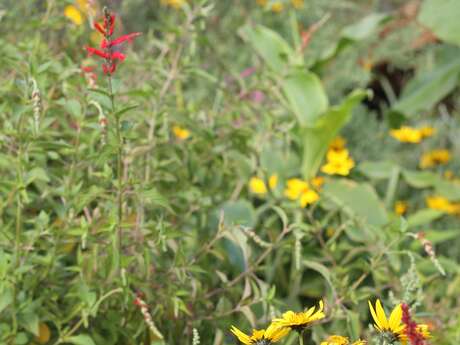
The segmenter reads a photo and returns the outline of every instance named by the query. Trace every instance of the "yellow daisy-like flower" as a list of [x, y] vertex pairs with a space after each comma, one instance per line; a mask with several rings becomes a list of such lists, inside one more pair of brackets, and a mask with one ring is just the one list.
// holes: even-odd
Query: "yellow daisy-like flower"
[[422, 137], [425, 138], [433, 136], [435, 133], [435, 129], [433, 127], [429, 126], [423, 126], [425, 127], [421, 127], [419, 130]]
[[84, 19], [83, 15], [76, 7], [72, 5], [69, 5], [65, 7], [64, 12], [64, 16], [66, 17], [74, 23], [75, 25], [79, 26], [83, 23], [83, 19]]
[[249, 182], [249, 188], [252, 193], [256, 194], [265, 195], [267, 192], [267, 188], [264, 181], [260, 178], [256, 177], [252, 177]]
[[302, 8], [304, 4], [304, 0], [291, 0], [291, 3], [294, 8], [298, 9]]
[[331, 150], [340, 151], [344, 149], [346, 144], [346, 140], [342, 137], [340, 135], [333, 139], [333, 140], [329, 145], [329, 150]]
[[394, 308], [390, 315], [390, 317], [388, 320], [384, 310], [379, 299], [377, 299], [375, 305], [375, 310], [370, 301], [368, 301], [370, 311], [374, 321], [375, 322], [374, 326], [378, 331], [382, 333], [387, 332], [399, 339], [400, 335], [403, 333], [405, 326], [402, 322], [402, 309], [400, 304]]
[[[349, 339], [346, 337], [345, 337], [338, 335], [331, 335], [333, 336], [329, 336], [325, 341], [321, 342], [321, 344], [319, 345], [349, 345]], [[353, 341], [352, 345], [365, 345], [367, 341], [363, 340], [359, 340], [354, 342]]]
[[177, 138], [181, 140], [185, 140], [185, 139], [189, 138], [190, 134], [190, 132], [186, 129], [183, 128], [179, 126], [173, 126], [172, 130], [174, 134], [176, 137]]
[[437, 149], [423, 154], [421, 158], [419, 163], [420, 167], [424, 169], [427, 168], [433, 167], [433, 166], [446, 164], [450, 161], [451, 157], [449, 150], [445, 149]]
[[288, 311], [283, 314], [282, 318], [278, 318], [273, 320], [273, 324], [278, 325], [285, 328], [289, 328], [293, 330], [300, 331], [304, 330], [307, 327], [314, 322], [324, 318], [325, 316], [323, 310], [324, 306], [323, 301], [319, 301], [319, 307], [317, 311], [315, 306], [311, 308], [304, 312], [298, 312]]
[[276, 2], [271, 5], [271, 11], [275, 13], [280, 13], [284, 10], [284, 6], [283, 3], [279, 2]]
[[408, 203], [404, 201], [397, 201], [394, 206], [394, 212], [398, 215], [404, 215], [407, 211], [408, 207]]
[[450, 214], [454, 214], [460, 212], [460, 203], [453, 203], [444, 197], [440, 196], [431, 196], [426, 198], [426, 203], [428, 208], [436, 210], [444, 211]]
[[299, 200], [301, 206], [304, 207], [318, 200], [319, 196], [315, 191], [311, 189], [308, 182], [297, 178], [287, 180], [287, 187], [284, 192], [284, 194], [288, 199], [293, 200]]
[[401, 128], [394, 130], [390, 130], [390, 135], [396, 139], [401, 142], [410, 143], [420, 143], [423, 138], [421, 131], [418, 129], [407, 126], [402, 126]]
[[246, 334], [234, 326], [232, 326], [230, 330], [238, 339], [242, 343], [246, 345], [266, 345], [277, 342], [284, 337], [289, 333], [290, 329], [284, 328], [272, 323], [267, 329], [257, 330], [253, 330], [251, 335]]
[[356, 165], [353, 160], [349, 155], [348, 150], [344, 149], [337, 151], [333, 150], [329, 150], [327, 154], [327, 163], [321, 167], [321, 171], [327, 174], [332, 175], [338, 175], [347, 176], [352, 168]]

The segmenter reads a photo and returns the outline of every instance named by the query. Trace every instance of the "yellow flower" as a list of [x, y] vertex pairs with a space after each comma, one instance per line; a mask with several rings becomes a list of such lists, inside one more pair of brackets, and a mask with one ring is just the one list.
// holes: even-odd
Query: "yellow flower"
[[242, 343], [248, 345], [253, 345], [251, 344], [260, 345], [265, 345], [277, 342], [288, 334], [290, 330], [279, 326], [273, 323], [265, 330], [253, 330], [252, 335], [248, 335], [243, 332], [234, 326], [232, 326], [230, 330], [238, 339]]
[[304, 1], [302, 0], [291, 0], [291, 2], [294, 8], [299, 9], [303, 7], [304, 3]]
[[344, 149], [346, 144], [346, 140], [342, 137], [340, 135], [333, 139], [333, 140], [329, 145], [329, 150], [331, 150], [340, 151]]
[[405, 126], [402, 127], [398, 129], [390, 131], [390, 135], [396, 139], [401, 142], [412, 143], [420, 143], [423, 137], [421, 131], [415, 128]]
[[64, 16], [65, 16], [72, 21], [75, 25], [79, 26], [83, 23], [83, 19], [84, 19], [82, 14], [76, 7], [72, 5], [69, 5], [65, 7], [64, 12]]
[[329, 236], [329, 238], [333, 236], [334, 235], [336, 230], [335, 229], [335, 228], [331, 226], [326, 229], [326, 234], [328, 238]]
[[433, 127], [429, 126], [423, 126], [425, 127], [421, 127], [419, 130], [422, 137], [425, 138], [433, 136], [435, 132], [435, 129]]
[[[321, 344], [319, 345], [349, 345], [349, 339], [346, 337], [341, 336], [337, 335], [331, 335], [333, 336], [329, 336], [325, 341], [321, 342]], [[363, 340], [359, 340], [357, 341], [352, 343], [352, 345], [365, 345], [366, 343], [367, 342]]]
[[449, 150], [443, 149], [438, 149], [423, 154], [420, 160], [419, 164], [421, 168], [429, 168], [438, 165], [446, 164], [450, 161], [451, 157]]
[[370, 301], [368, 301], [370, 311], [374, 321], [375, 322], [374, 326], [380, 333], [387, 332], [392, 334], [395, 338], [399, 338], [403, 333], [405, 326], [402, 322], [402, 311], [401, 304], [397, 305], [390, 314], [390, 318], [388, 320], [384, 310], [379, 299], [376, 299], [375, 310]]
[[306, 311], [297, 313], [292, 311], [288, 311], [283, 314], [282, 318], [278, 318], [273, 320], [273, 324], [278, 325], [281, 327], [288, 328], [298, 331], [300, 331], [304, 329], [314, 322], [324, 318], [325, 316], [323, 309], [324, 308], [323, 301], [320, 301], [318, 310], [315, 311], [316, 307], [312, 307]]
[[278, 175], [274, 174], [269, 177], [269, 182], [268, 180], [269, 187], [271, 190], [275, 189], [278, 183]]
[[437, 210], [444, 211], [450, 214], [453, 214], [459, 212], [460, 208], [460, 204], [458, 203], [453, 203], [451, 202], [447, 199], [441, 196], [431, 196], [426, 198], [426, 203], [428, 207], [429, 208]]
[[309, 185], [306, 181], [296, 178], [287, 180], [287, 187], [284, 192], [284, 195], [291, 200], [299, 200], [301, 206], [304, 207], [318, 200], [319, 196], [315, 191], [311, 189]]
[[172, 130], [176, 138], [183, 140], [187, 139], [190, 135], [190, 133], [188, 130], [183, 128], [179, 126], [173, 126]]
[[352, 168], [353, 168], [355, 164], [353, 160], [349, 155], [348, 150], [344, 149], [337, 151], [333, 150], [329, 150], [327, 154], [327, 164], [322, 166], [321, 171], [327, 174], [332, 175], [336, 174], [338, 175], [347, 176]]
[[263, 7], [267, 5], [268, 1], [269, 0], [256, 0], [256, 2], [259, 6]]
[[249, 182], [249, 188], [251, 192], [256, 194], [265, 195], [267, 192], [267, 188], [264, 181], [260, 178], [256, 177], [252, 177]]
[[40, 322], [39, 325], [39, 329], [38, 336], [34, 339], [40, 344], [44, 344], [48, 343], [51, 337], [51, 333], [49, 328], [46, 323], [42, 322]]
[[455, 177], [455, 175], [453, 171], [451, 170], [446, 170], [444, 173], [444, 178], [448, 179], [449, 180], [453, 180]]
[[271, 8], [272, 12], [277, 13], [281, 13], [284, 9], [284, 5], [280, 2], [276, 2], [272, 4]]
[[180, 9], [181, 8], [185, 5], [186, 1], [187, 0], [161, 0], [160, 3], [165, 6], [169, 6], [176, 9]]
[[406, 212], [408, 208], [408, 206], [407, 202], [403, 201], [397, 201], [394, 206], [394, 212], [398, 215], [404, 215]]
[[324, 182], [324, 177], [320, 176], [317, 176], [310, 181], [313, 187], [318, 190], [323, 186]]

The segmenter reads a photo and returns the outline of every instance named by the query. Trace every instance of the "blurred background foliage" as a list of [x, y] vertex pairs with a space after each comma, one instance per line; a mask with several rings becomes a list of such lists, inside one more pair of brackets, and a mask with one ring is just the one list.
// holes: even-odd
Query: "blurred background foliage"
[[[203, 344], [230, 344], [236, 342], [228, 331], [232, 323], [245, 330], [262, 327], [270, 318], [286, 310], [301, 310], [325, 298], [327, 318], [307, 335], [314, 344], [334, 333], [375, 342], [366, 301], [381, 298], [388, 309], [403, 300], [416, 308], [418, 318], [429, 324], [436, 344], [457, 344], [460, 340], [460, 223], [460, 118], [459, 113], [460, 37], [458, 0], [355, 0], [255, 1], [87, 0], [2, 0], [0, 12], [0, 344], [191, 344], [195, 328]], [[92, 27], [93, 20], [100, 20], [103, 5], [117, 14], [118, 33], [143, 32], [133, 45], [123, 47], [128, 56], [113, 79], [117, 105], [131, 109], [122, 115], [123, 159], [122, 249], [113, 245], [117, 224], [117, 143], [105, 76], [95, 59], [86, 57], [85, 46], [96, 46], [100, 40]], [[402, 126], [411, 126], [416, 133], [404, 131], [405, 139], [394, 133]], [[310, 185], [296, 191], [295, 177]], [[328, 164], [335, 168], [348, 166], [342, 174], [323, 167]], [[338, 134], [346, 140], [339, 149], [334, 152]], [[430, 128], [433, 133], [422, 138], [420, 128]], [[139, 298], [149, 307], [140, 309]], [[448, 151], [434, 155], [436, 148]], [[294, 336], [284, 342], [292, 345]]]

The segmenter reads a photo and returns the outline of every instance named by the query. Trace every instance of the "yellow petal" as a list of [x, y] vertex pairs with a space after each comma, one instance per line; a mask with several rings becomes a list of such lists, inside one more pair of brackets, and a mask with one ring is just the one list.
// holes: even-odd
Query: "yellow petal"
[[388, 324], [389, 324], [389, 326], [390, 330], [395, 331], [400, 326], [402, 317], [402, 308], [400, 303], [399, 305], [395, 307], [391, 313]]
[[69, 5], [65, 7], [64, 11], [64, 15], [69, 19], [75, 24], [79, 26], [80, 25], [83, 23], [83, 18], [82, 14], [76, 7], [72, 5]]
[[251, 345], [252, 342], [250, 336], [247, 335], [234, 326], [232, 326], [230, 330], [238, 339], [238, 340], [244, 344], [249, 345]]
[[383, 328], [377, 315], [375, 312], [374, 308], [371, 303], [372, 302], [368, 301], [369, 308], [372, 316], [375, 323], [376, 328], [381, 331], [383, 330]]
[[379, 299], [377, 299], [376, 304], [376, 312], [383, 329], [388, 329], [388, 321], [386, 317], [385, 312], [383, 308]]

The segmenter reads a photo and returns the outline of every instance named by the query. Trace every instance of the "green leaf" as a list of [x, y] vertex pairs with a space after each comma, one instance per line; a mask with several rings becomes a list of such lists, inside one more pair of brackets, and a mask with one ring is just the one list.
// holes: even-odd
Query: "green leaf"
[[71, 115], [75, 117], [79, 117], [82, 116], [82, 110], [81, 105], [78, 101], [74, 99], [70, 99], [65, 103], [64, 107]]
[[352, 109], [368, 94], [362, 90], [354, 90], [344, 101], [341, 105], [332, 107], [325, 113], [317, 119], [315, 126], [310, 128], [303, 128], [302, 132], [303, 142], [303, 150], [302, 173], [305, 178], [310, 179], [316, 175], [329, 144], [350, 118]]
[[431, 230], [425, 231], [425, 237], [434, 244], [437, 244], [451, 240], [458, 239], [460, 235], [460, 227], [459, 229], [441, 230], [435, 229], [437, 230]]
[[39, 334], [39, 317], [34, 313], [28, 313], [26, 314], [22, 314], [20, 318], [20, 323], [22, 327], [28, 331], [36, 336], [40, 335]]
[[331, 291], [335, 291], [332, 281], [330, 272], [327, 267], [320, 263], [309, 260], [303, 260], [302, 262], [304, 266], [317, 272], [322, 275], [331, 289]]
[[414, 227], [423, 225], [428, 224], [444, 215], [445, 213], [444, 211], [429, 209], [422, 209], [413, 214], [409, 216], [407, 220], [409, 228], [410, 227]]
[[434, 186], [437, 194], [438, 194], [452, 201], [455, 201], [460, 200], [460, 183], [439, 179], [435, 184]]
[[364, 183], [360, 184], [350, 180], [342, 179], [340, 180], [333, 180], [325, 184], [323, 191], [324, 194], [342, 207], [344, 212], [348, 214], [365, 220], [368, 224], [376, 226], [382, 226], [388, 222], [388, 216], [383, 204], [379, 199], [374, 189], [370, 184]]
[[460, 72], [460, 61], [457, 59], [436, 67], [431, 71], [421, 74], [410, 81], [405, 88], [399, 100], [393, 105], [392, 110], [402, 113], [408, 116], [414, 115], [421, 111], [429, 110], [453, 90], [457, 86]]
[[345, 27], [342, 31], [341, 35], [342, 37], [353, 41], [357, 41], [365, 39], [371, 36], [376, 32], [380, 25], [386, 21], [391, 18], [388, 14], [380, 13], [371, 13], [356, 23]]
[[134, 109], [138, 107], [139, 105], [135, 104], [137, 105], [133, 105], [127, 106], [115, 112], [115, 117], [120, 117], [127, 112]]
[[164, 208], [173, 213], [174, 213], [169, 203], [167, 198], [162, 195], [156, 188], [152, 188], [147, 190], [143, 190], [141, 193], [143, 199], [145, 200], [146, 204], [150, 204], [159, 206]]
[[35, 167], [26, 174], [25, 180], [25, 184], [28, 185], [34, 181], [38, 181], [49, 182], [50, 180], [45, 170], [41, 168], [37, 167]]
[[270, 68], [279, 73], [286, 69], [290, 60], [295, 60], [295, 53], [288, 43], [276, 32], [261, 25], [253, 27], [245, 26], [241, 31], [241, 35], [252, 45], [255, 50], [264, 60]]
[[417, 188], [425, 188], [433, 186], [437, 183], [440, 179], [439, 175], [426, 171], [418, 171], [402, 170], [402, 174], [407, 183], [411, 186]]
[[256, 219], [255, 212], [253, 207], [251, 203], [246, 200], [242, 199], [234, 202], [230, 201], [223, 204], [220, 208], [224, 214], [224, 223], [228, 226], [237, 225], [241, 225], [251, 227], [255, 226]]
[[6, 308], [13, 302], [13, 289], [6, 285], [2, 285], [4, 286], [0, 286], [0, 313]]
[[387, 179], [391, 177], [393, 170], [397, 165], [391, 162], [387, 161], [379, 161], [375, 162], [367, 161], [361, 162], [358, 167], [358, 170], [369, 178], [374, 179]]
[[421, 23], [429, 28], [434, 32], [436, 36], [449, 43], [460, 45], [460, 5], [458, 0], [424, 0], [419, 14], [418, 19]]
[[281, 85], [289, 103], [291, 108], [299, 121], [300, 126], [305, 127], [313, 127], [318, 117], [326, 111], [328, 107], [328, 98], [319, 78], [314, 73], [303, 70], [297, 69], [292, 71], [288, 76], [281, 81]]
[[80, 334], [80, 335], [70, 337], [66, 339], [66, 343], [67, 342], [78, 345], [95, 345], [94, 341], [92, 339], [89, 335], [84, 334]]

